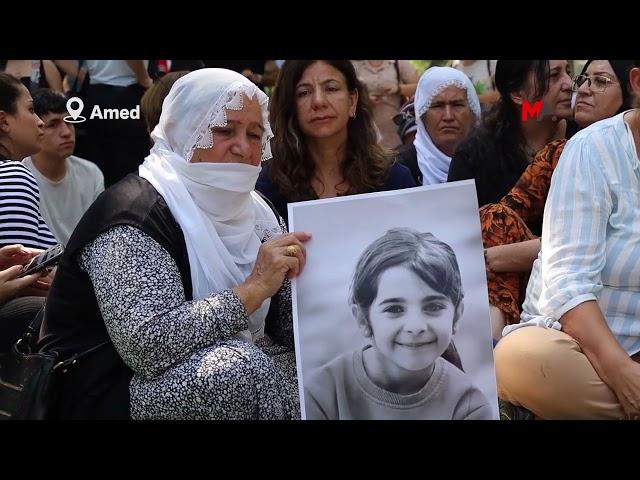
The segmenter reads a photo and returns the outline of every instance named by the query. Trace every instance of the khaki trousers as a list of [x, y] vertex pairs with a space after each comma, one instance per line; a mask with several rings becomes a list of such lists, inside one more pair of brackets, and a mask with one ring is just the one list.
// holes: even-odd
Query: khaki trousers
[[[529, 410], [539, 417], [545, 419], [622, 419], [627, 418], [614, 392], [602, 381], [576, 341], [567, 334], [557, 330], [531, 326], [517, 329], [504, 337], [499, 341], [494, 350], [498, 395], [502, 399]], [[634, 360], [639, 361], [640, 355], [634, 355]]]

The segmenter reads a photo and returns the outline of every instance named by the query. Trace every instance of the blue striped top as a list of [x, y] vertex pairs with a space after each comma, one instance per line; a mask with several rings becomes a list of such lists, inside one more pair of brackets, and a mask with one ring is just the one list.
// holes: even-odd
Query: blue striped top
[[576, 134], [566, 145], [553, 176], [545, 208], [540, 253], [534, 264], [523, 306], [522, 322], [543, 320], [547, 325], [559, 319], [565, 312], [586, 301], [596, 300], [613, 333], [627, 353], [632, 355], [640, 351], [640, 163], [631, 132], [623, 118], [624, 112], [613, 117], [596, 123]]
[[12, 244], [21, 244], [26, 247], [45, 249], [56, 244], [56, 239], [40, 214], [39, 209], [40, 198], [38, 185], [31, 171], [19, 161], [6, 160], [0, 162], [0, 247]]

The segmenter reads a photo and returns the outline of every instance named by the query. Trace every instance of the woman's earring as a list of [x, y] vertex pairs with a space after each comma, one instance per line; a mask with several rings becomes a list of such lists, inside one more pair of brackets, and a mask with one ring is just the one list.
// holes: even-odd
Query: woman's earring
[[356, 112], [354, 111], [350, 114], [351, 118], [354, 118], [355, 120], [356, 116]]

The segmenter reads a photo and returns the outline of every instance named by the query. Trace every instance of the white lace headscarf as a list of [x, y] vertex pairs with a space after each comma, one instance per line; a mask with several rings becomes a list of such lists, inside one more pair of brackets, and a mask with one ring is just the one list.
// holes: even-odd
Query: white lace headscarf
[[[139, 168], [139, 174], [150, 182], [164, 199], [184, 234], [190, 266], [194, 300], [200, 300], [241, 284], [252, 272], [261, 242], [258, 232], [279, 232], [278, 223], [272, 211], [254, 190], [261, 167], [238, 163], [190, 162], [195, 148], [207, 149], [213, 146], [212, 127], [227, 125], [226, 110], [242, 110], [244, 97], [257, 100], [261, 108], [264, 131], [262, 139], [262, 161], [272, 157], [268, 140], [273, 136], [268, 120], [268, 97], [260, 89], [239, 73], [223, 69], [202, 69], [187, 74], [176, 81], [164, 101], [159, 122], [151, 134], [154, 144], [150, 154]], [[240, 333], [238, 337], [248, 341], [254, 340], [263, 334], [265, 317], [271, 303], [268, 298], [249, 318], [249, 330]]]
[[417, 131], [414, 141], [417, 153], [418, 166], [423, 176], [423, 185], [445, 183], [447, 179], [451, 158], [436, 147], [426, 129], [422, 117], [429, 108], [434, 98], [449, 86], [456, 86], [466, 91], [469, 106], [476, 119], [476, 127], [481, 123], [481, 114], [480, 103], [474, 87], [467, 75], [460, 71], [449, 67], [439, 67], [435, 66], [425, 70], [418, 83], [414, 103]]

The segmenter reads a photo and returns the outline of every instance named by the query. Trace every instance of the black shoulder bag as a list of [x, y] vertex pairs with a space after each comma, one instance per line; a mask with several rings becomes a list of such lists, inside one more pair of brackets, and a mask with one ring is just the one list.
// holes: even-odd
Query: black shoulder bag
[[40, 312], [10, 351], [0, 356], [0, 420], [13, 419], [25, 419], [38, 420], [46, 418], [49, 407], [55, 397], [57, 376], [65, 373], [71, 368], [83, 357], [110, 343], [110, 339], [83, 352], [76, 354], [65, 360], [61, 359], [57, 351], [39, 352], [35, 349], [44, 312]]

